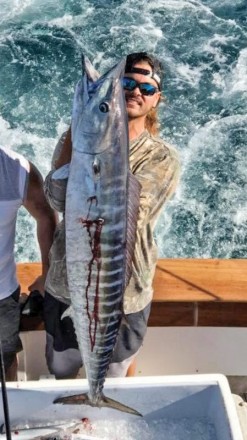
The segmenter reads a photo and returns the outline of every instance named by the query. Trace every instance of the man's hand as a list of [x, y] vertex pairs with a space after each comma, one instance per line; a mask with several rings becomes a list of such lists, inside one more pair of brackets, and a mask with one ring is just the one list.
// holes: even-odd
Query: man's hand
[[29, 286], [28, 287], [29, 292], [35, 291], [39, 291], [42, 296], [44, 296], [44, 287], [46, 276], [44, 275], [39, 275], [34, 282]]

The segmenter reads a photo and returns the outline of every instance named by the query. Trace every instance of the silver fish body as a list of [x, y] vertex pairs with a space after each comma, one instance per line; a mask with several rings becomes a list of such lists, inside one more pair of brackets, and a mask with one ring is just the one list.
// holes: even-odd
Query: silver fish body
[[81, 354], [89, 384], [88, 403], [97, 406], [112, 406], [102, 392], [105, 379], [114, 348], [123, 313], [123, 295], [131, 273], [131, 264], [135, 241], [136, 227], [139, 205], [140, 185], [129, 169], [128, 126], [124, 94], [121, 82], [125, 66], [125, 60], [122, 61], [105, 75], [99, 78], [87, 59], [84, 59], [84, 74], [75, 92], [72, 122], [72, 139], [73, 149], [67, 189], [65, 218], [66, 230], [66, 260], [73, 321]]

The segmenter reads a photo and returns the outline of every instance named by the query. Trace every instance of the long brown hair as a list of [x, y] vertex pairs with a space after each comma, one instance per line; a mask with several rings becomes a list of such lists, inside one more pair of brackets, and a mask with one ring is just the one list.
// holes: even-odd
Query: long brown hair
[[146, 117], [145, 122], [145, 127], [148, 131], [150, 134], [155, 136], [159, 134], [159, 125], [157, 108], [154, 108], [150, 110]]

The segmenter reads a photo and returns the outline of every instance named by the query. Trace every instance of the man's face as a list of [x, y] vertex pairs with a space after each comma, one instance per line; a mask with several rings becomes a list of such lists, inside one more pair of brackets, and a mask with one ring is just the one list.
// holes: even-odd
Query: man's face
[[[160, 92], [158, 91], [152, 95], [143, 95], [137, 86], [133, 91], [125, 90], [125, 95], [128, 118], [131, 119], [142, 118], [146, 116], [152, 108], [156, 107], [160, 98]], [[137, 73], [128, 73], [124, 76], [131, 78], [135, 80], [139, 83], [148, 83], [154, 86], [158, 89], [158, 85], [154, 79], [145, 75]], [[148, 63], [144, 61], [140, 61], [133, 66], [137, 67], [151, 71], [153, 71], [151, 67]]]

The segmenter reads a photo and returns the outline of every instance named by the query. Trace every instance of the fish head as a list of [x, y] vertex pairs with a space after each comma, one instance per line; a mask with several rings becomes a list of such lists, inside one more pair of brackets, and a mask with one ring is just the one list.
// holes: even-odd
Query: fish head
[[72, 142], [75, 137], [77, 128], [79, 123], [79, 121], [81, 125], [81, 118], [83, 113], [83, 109], [87, 103], [88, 97], [88, 88], [96, 81], [97, 81], [100, 76], [86, 56], [82, 55], [82, 76], [76, 85], [73, 102], [72, 115], [71, 127], [72, 135]]
[[81, 152], [89, 154], [99, 154], [107, 149], [111, 147], [113, 137], [124, 135], [127, 139], [127, 116], [124, 92], [122, 85], [122, 78], [124, 74], [126, 59], [123, 59], [111, 69], [99, 78], [95, 79], [95, 72], [90, 63], [85, 57], [84, 62], [84, 72], [79, 91], [82, 103], [79, 117], [77, 117], [77, 123], [74, 131], [72, 123], [72, 134], [73, 148], [79, 148]]

